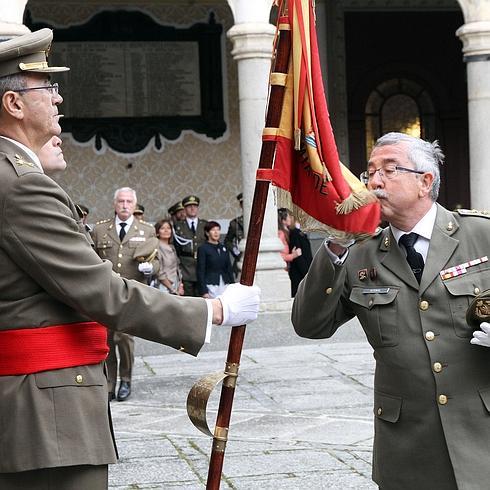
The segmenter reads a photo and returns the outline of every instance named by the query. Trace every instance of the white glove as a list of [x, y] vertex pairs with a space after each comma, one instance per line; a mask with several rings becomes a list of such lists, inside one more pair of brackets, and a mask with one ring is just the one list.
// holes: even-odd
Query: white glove
[[245, 286], [238, 283], [230, 284], [219, 297], [223, 308], [223, 320], [222, 325], [231, 326], [239, 326], [247, 324], [257, 319], [259, 308], [260, 296], [261, 292], [259, 286]]
[[151, 263], [147, 262], [143, 262], [138, 265], [138, 271], [146, 275], [148, 275], [152, 274], [153, 270], [153, 267]]
[[473, 333], [473, 337], [470, 341], [471, 344], [483, 346], [490, 347], [490, 323], [482, 322], [480, 325], [480, 330], [475, 330]]

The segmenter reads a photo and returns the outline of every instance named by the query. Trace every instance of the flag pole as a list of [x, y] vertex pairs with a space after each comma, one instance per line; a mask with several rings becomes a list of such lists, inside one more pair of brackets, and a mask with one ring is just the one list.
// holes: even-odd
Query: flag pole
[[[222, 387], [214, 434], [206, 490], [219, 490], [225, 451], [231, 415], [236, 382], [246, 327], [242, 325], [231, 329], [227, 359]], [[267, 170], [272, 169], [276, 145], [275, 140], [269, 139], [262, 142], [259, 164], [258, 177], [256, 182], [247, 237], [240, 283], [247, 286], [253, 285], [261, 235], [270, 181], [267, 177]], [[281, 5], [278, 17], [278, 35], [275, 52], [273, 56], [273, 66], [272, 75], [281, 74], [273, 78], [277, 84], [273, 84], [271, 75], [271, 83], [266, 120], [266, 128], [270, 129], [279, 128], [285, 88], [285, 76], [288, 70], [291, 42], [291, 35], [288, 18], [284, 17], [287, 7]]]

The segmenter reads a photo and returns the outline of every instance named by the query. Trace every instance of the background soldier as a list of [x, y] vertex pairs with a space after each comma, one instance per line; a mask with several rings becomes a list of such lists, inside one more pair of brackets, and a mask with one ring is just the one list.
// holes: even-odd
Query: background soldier
[[184, 205], [183, 207], [181, 200], [173, 205], [169, 208], [168, 207], [168, 212], [172, 220], [173, 225], [174, 224], [178, 221], [185, 219], [185, 212]]
[[242, 211], [241, 215], [231, 220], [229, 226], [224, 242], [226, 247], [232, 256], [232, 262], [233, 272], [237, 281], [239, 277], [239, 272], [238, 263], [241, 258], [242, 254], [239, 249], [239, 243], [244, 238], [243, 215], [243, 194], [239, 193], [236, 197], [239, 202]]
[[[115, 217], [101, 221], [96, 224], [92, 233], [96, 252], [101, 258], [111, 261], [114, 271], [123, 277], [147, 284], [151, 274], [158, 271], [159, 263], [156, 255], [158, 244], [153, 226], [138, 220], [134, 216], [137, 199], [135, 191], [127, 186], [116, 190], [114, 197]], [[107, 359], [109, 400], [115, 399], [118, 365], [116, 350], [116, 345], [120, 356], [119, 369], [120, 383], [117, 395], [117, 401], [125, 401], [131, 395], [131, 380], [134, 361], [134, 340], [132, 336], [124, 333], [110, 331], [108, 337], [110, 351]]]
[[133, 213], [133, 216], [140, 221], [144, 221], [144, 218], [145, 208], [142, 204], [136, 203], [135, 209]]
[[197, 196], [192, 195], [185, 197], [182, 201], [186, 215], [185, 219], [176, 222], [174, 227], [175, 231], [174, 239], [176, 251], [180, 259], [184, 290], [185, 296], [200, 296], [197, 287], [197, 277], [196, 273], [197, 257], [197, 249], [201, 244], [206, 242], [206, 238], [204, 228], [207, 221], [198, 218], [200, 200]]

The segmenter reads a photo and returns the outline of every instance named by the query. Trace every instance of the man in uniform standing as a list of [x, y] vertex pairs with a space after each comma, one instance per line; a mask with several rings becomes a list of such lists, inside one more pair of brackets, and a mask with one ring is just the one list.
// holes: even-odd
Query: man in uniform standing
[[[158, 243], [153, 226], [135, 218], [134, 214], [137, 203], [136, 193], [132, 188], [125, 187], [115, 190], [114, 199], [115, 217], [98, 222], [95, 226], [92, 235], [97, 254], [103, 259], [107, 259], [112, 263], [114, 271], [123, 277], [147, 284], [152, 274], [158, 272], [159, 263], [157, 257]], [[113, 400], [115, 397], [117, 379], [119, 371], [120, 383], [117, 393], [117, 401], [124, 401], [131, 395], [131, 383], [134, 360], [134, 340], [131, 335], [120, 332], [108, 331], [109, 354], [107, 359], [109, 400]], [[119, 369], [116, 351], [116, 346], [119, 353]]]
[[490, 411], [490, 355], [487, 324], [482, 324], [485, 331], [470, 329], [465, 317], [468, 307], [477, 294], [490, 288], [490, 227], [489, 214], [463, 210], [451, 212], [436, 203], [440, 182], [440, 166], [444, 157], [437, 142], [431, 143], [400, 133], [389, 133], [378, 140], [371, 154], [364, 177], [368, 186], [379, 199], [382, 217], [389, 225], [372, 238], [347, 248], [347, 243], [328, 241], [320, 247], [305, 278], [300, 284], [294, 303], [292, 317], [295, 330], [299, 335], [310, 338], [329, 338], [343, 323], [357, 316], [373, 349], [376, 362], [374, 393], [375, 434], [373, 457], [373, 478], [382, 490], [478, 490], [489, 487], [490, 478]]
[[196, 270], [197, 264], [197, 250], [200, 245], [207, 241], [204, 230], [207, 221], [198, 218], [200, 200], [196, 195], [186, 196], [182, 201], [185, 211], [185, 219], [176, 222], [174, 226], [174, 244], [178, 255], [180, 259], [184, 290], [184, 295], [189, 296], [200, 296], [198, 291]]
[[235, 218], [230, 221], [227, 233], [224, 242], [233, 259], [232, 268], [233, 266], [233, 272], [236, 280], [238, 280], [239, 272], [238, 263], [242, 255], [239, 249], [239, 243], [244, 237], [243, 214], [243, 194], [239, 193], [237, 197], [242, 211], [241, 215]]
[[183, 206], [181, 201], [179, 201], [168, 208], [168, 212], [171, 218], [174, 225], [178, 221], [185, 219], [185, 211], [184, 206]]
[[53, 36], [49, 28], [0, 43], [0, 268], [0, 431], [0, 486], [1, 490], [76, 489], [106, 490], [108, 483], [108, 464], [115, 462], [117, 457], [108, 408], [107, 387], [104, 364], [107, 353], [107, 329], [133, 334], [196, 355], [211, 335], [211, 324], [240, 325], [256, 319], [258, 308], [258, 290], [237, 284], [231, 285], [219, 299], [182, 298], [170, 295], [117, 275], [109, 262], [100, 259], [71, 199], [53, 180], [44, 174], [37, 154], [52, 136], [60, 134], [58, 107], [62, 101], [57, 85], [50, 82], [50, 73], [68, 69], [64, 67], [49, 67], [47, 56]]

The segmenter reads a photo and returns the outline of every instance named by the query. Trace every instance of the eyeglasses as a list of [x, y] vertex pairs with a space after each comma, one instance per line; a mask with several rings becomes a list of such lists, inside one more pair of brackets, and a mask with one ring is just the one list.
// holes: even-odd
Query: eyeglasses
[[33, 87], [24, 88], [24, 89], [15, 90], [15, 92], [20, 93], [29, 92], [27, 91], [36, 90], [47, 90], [50, 94], [51, 96], [58, 95], [59, 91], [59, 86], [58, 82], [53, 84], [43, 86]]
[[394, 179], [398, 174], [400, 172], [412, 173], [417, 174], [423, 174], [426, 172], [412, 169], [401, 166], [391, 166], [389, 167], [383, 167], [376, 169], [371, 168], [366, 171], [362, 172], [360, 176], [362, 183], [366, 184], [373, 179], [376, 173], [378, 173], [380, 178], [384, 180], [385, 177], [388, 180]]

